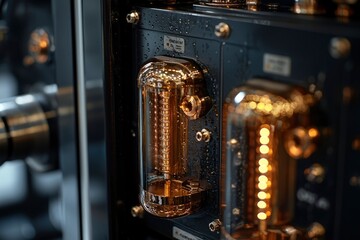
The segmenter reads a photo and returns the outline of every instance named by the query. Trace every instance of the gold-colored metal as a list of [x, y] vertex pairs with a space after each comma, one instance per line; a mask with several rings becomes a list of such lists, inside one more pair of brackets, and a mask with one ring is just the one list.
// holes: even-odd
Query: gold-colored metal
[[319, 238], [319, 237], [323, 237], [325, 235], [326, 231], [323, 225], [317, 222], [314, 222], [309, 228], [307, 233], [307, 237], [312, 240], [315, 240]]
[[221, 225], [221, 221], [219, 219], [215, 219], [215, 220], [209, 223], [209, 228], [211, 232], [215, 232], [220, 230]]
[[298, 240], [303, 239], [301, 231], [297, 229], [292, 226], [284, 226], [282, 229], [283, 232], [287, 234], [289, 240]]
[[132, 11], [128, 14], [127, 13], [126, 20], [127, 22], [133, 24], [137, 24], [139, 22], [140, 18], [140, 16], [138, 12], [134, 10]]
[[260, 0], [246, 0], [246, 2], [247, 10], [254, 11], [258, 11], [260, 6], [261, 2]]
[[331, 56], [336, 59], [346, 58], [348, 56], [351, 51], [351, 45], [350, 41], [346, 38], [340, 37], [334, 37], [336, 38], [332, 38], [330, 42], [330, 47], [329, 51]]
[[313, 15], [321, 14], [325, 13], [325, 9], [321, 6], [319, 5], [319, 1], [317, 0], [295, 0], [294, 8], [293, 11], [298, 14], [302, 14]]
[[228, 201], [223, 199], [224, 212], [223, 217], [223, 235], [230, 239], [296, 239], [297, 233], [283, 232], [282, 227], [292, 221], [295, 195], [295, 181], [296, 167], [294, 158], [307, 157], [317, 148], [314, 140], [319, 136], [318, 130], [309, 125], [309, 110], [316, 100], [313, 96], [302, 89], [279, 83], [275, 83], [260, 79], [251, 79], [243, 86], [233, 90], [229, 95], [224, 106], [224, 115], [223, 127], [226, 140], [223, 144], [225, 169], [223, 179], [224, 197], [229, 197]]
[[216, 4], [232, 4], [237, 3], [240, 1], [238, 0], [210, 0], [209, 2]]
[[338, 4], [338, 5], [335, 11], [335, 15], [339, 17], [345, 18], [349, 18], [350, 17], [354, 14], [352, 9], [350, 5], [346, 4]]
[[283, 228], [279, 229], [272, 229], [268, 231], [264, 234], [262, 239], [267, 240], [305, 240], [304, 235], [301, 231], [297, 229], [292, 226], [284, 226]]
[[288, 153], [291, 157], [295, 159], [302, 158], [308, 158], [316, 149], [316, 140], [319, 136], [319, 132], [316, 128], [312, 128], [306, 129], [302, 127], [297, 127], [287, 132], [285, 142], [286, 149]]
[[354, 9], [356, 9], [356, 5], [358, 2], [358, 0], [333, 0], [333, 2], [337, 4], [337, 7], [335, 11], [335, 15], [340, 18], [343, 18], [343, 20], [347, 19], [353, 16], [354, 14]]
[[188, 166], [192, 166], [187, 157], [188, 144], [189, 121], [198, 119], [207, 113], [210, 108], [211, 101], [207, 93], [202, 71], [194, 61], [161, 56], [149, 60], [141, 69], [138, 78], [141, 100], [140, 111], [142, 158], [144, 177], [141, 195], [141, 201], [145, 210], [157, 216], [166, 217], [174, 217], [189, 214], [199, 208], [207, 185], [203, 183], [197, 177], [189, 176]]
[[34, 63], [38, 63], [43, 64], [49, 61], [50, 53], [55, 50], [50, 36], [49, 33], [42, 28], [38, 28], [40, 29], [36, 29], [31, 33], [28, 48], [29, 55], [24, 58], [24, 65], [30, 65]]
[[183, 100], [180, 106], [180, 107], [185, 114], [187, 116], [192, 120], [196, 119], [203, 115], [203, 113], [207, 111], [209, 109], [209, 105], [211, 102], [209, 97], [207, 96], [200, 98], [196, 95], [191, 95], [193, 96], [187, 95]]
[[214, 32], [217, 37], [222, 38], [228, 38], [230, 35], [230, 26], [227, 24], [222, 22], [220, 23], [215, 26], [215, 30]]
[[193, 0], [147, 0], [144, 2], [147, 2], [151, 4], [156, 4], [169, 5], [169, 6], [178, 4], [193, 3]]
[[210, 6], [221, 7], [225, 7], [229, 8], [234, 7], [238, 7], [240, 6], [242, 1], [240, 0], [211, 0], [209, 1], [200, 1], [201, 4], [209, 5]]
[[131, 209], [131, 215], [134, 217], [139, 218], [143, 218], [144, 212], [144, 210], [142, 206], [140, 205], [136, 206], [133, 206]]
[[196, 135], [196, 140], [200, 142], [200, 141], [209, 142], [211, 138], [211, 132], [206, 129], [202, 129], [202, 130], [197, 132]]
[[306, 179], [310, 182], [316, 183], [320, 183], [324, 180], [325, 174], [325, 169], [320, 164], [314, 163], [316, 164], [312, 164], [309, 168], [305, 169], [304, 174], [306, 175]]

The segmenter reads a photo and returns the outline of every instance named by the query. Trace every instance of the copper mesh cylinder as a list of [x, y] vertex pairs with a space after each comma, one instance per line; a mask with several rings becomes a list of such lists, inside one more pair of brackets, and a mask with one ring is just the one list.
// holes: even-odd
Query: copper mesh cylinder
[[189, 174], [191, 165], [187, 158], [188, 144], [189, 120], [195, 120], [203, 115], [208, 107], [208, 98], [202, 72], [195, 62], [188, 60], [160, 56], [150, 60], [141, 68], [138, 78], [140, 102], [140, 118], [141, 172], [142, 176], [140, 200], [147, 211], [157, 216], [166, 217], [174, 217], [189, 214], [199, 207], [201, 203], [201, 196], [204, 190], [198, 178]]

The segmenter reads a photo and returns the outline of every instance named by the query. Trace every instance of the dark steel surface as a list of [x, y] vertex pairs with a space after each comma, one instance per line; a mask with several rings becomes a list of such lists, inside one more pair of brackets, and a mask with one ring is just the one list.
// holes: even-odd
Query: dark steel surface
[[[196, 238], [214, 240], [220, 238], [220, 233], [209, 231], [209, 223], [220, 217], [220, 195], [222, 108], [225, 96], [233, 89], [253, 77], [304, 86], [314, 83], [323, 94], [314, 114], [314, 120], [322, 130], [321, 143], [313, 156], [297, 161], [297, 177], [294, 225], [305, 228], [317, 220], [327, 228], [325, 240], [359, 239], [360, 220], [356, 217], [360, 212], [360, 114], [359, 110], [360, 70], [360, 23], [357, 15], [350, 19], [340, 19], [332, 15], [316, 16], [296, 15], [289, 10], [290, 1], [279, 1], [285, 5], [278, 12], [265, 10], [254, 12], [242, 9], [213, 7], [202, 4], [182, 4], [167, 6], [156, 1], [85, 0], [37, 1], [5, 1], [10, 15], [5, 14], [4, 1], [0, 1], [0, 34], [7, 34], [8, 41], [0, 40], [1, 58], [0, 72], [12, 72], [17, 86], [11, 94], [20, 95], [53, 83], [57, 85], [56, 100], [45, 109], [56, 111], [49, 126], [57, 131], [51, 132], [50, 157], [59, 161], [58, 170], [43, 175], [35, 174], [19, 164], [18, 179], [23, 185], [17, 189], [21, 196], [9, 205], [0, 206], [0, 237], [7, 239], [147, 239], [174, 239], [174, 231], [183, 231]], [[188, 58], [196, 61], [204, 71], [207, 90], [214, 104], [205, 116], [192, 123], [189, 133], [190, 160], [199, 161], [201, 168], [200, 176], [212, 186], [202, 209], [189, 216], [170, 219], [158, 218], [146, 213], [142, 219], [131, 216], [131, 208], [139, 204], [139, 181], [140, 177], [138, 143], [138, 87], [136, 81], [138, 70], [145, 61], [159, 55]], [[29, 34], [37, 27], [43, 27], [53, 36], [55, 51], [50, 53], [50, 61], [45, 64], [25, 65], [23, 61], [28, 52]], [[266, 52], [291, 59], [290, 75], [264, 72], [263, 60]], [[349, 54], [335, 59], [330, 53], [331, 40], [338, 37], [347, 39], [351, 46]], [[303, 172], [314, 163], [319, 163], [327, 170], [322, 184], [308, 182]], [[3, 115], [0, 121], [1, 162], [11, 153]], [[184, 39], [184, 52], [175, 52], [164, 48], [165, 35]], [[222, 21], [230, 26], [229, 38], [219, 38], [214, 33], [215, 26]], [[196, 141], [196, 132], [204, 128], [212, 133], [210, 143]], [[138, 24], [127, 24], [126, 15], [132, 10], [137, 10], [141, 16]], [[29, 147], [23, 143], [15, 148], [20, 151]], [[2, 174], [0, 179], [13, 179]], [[353, 8], [358, 11], [359, 3]]]
[[[357, 176], [357, 162], [353, 160], [358, 153], [351, 149], [350, 135], [357, 135], [359, 126], [354, 122], [360, 115], [355, 109], [355, 100], [346, 106], [342, 101], [342, 90], [346, 85], [357, 92], [359, 87], [355, 80], [359, 75], [359, 53], [360, 33], [358, 21], [344, 22], [334, 18], [307, 16], [301, 16], [289, 13], [252, 12], [236, 9], [214, 8], [196, 5], [194, 8], [177, 8], [135, 7], [141, 17], [139, 23], [133, 26], [134, 31], [135, 68], [133, 76], [135, 76], [142, 63], [155, 56], [164, 55], [194, 59], [208, 71], [207, 85], [214, 101], [214, 106], [211, 112], [197, 124], [211, 129], [214, 137], [208, 156], [209, 162], [202, 160], [207, 167], [205, 172], [216, 172], [211, 176], [203, 175], [215, 188], [209, 194], [209, 204], [204, 207], [203, 211], [184, 218], [164, 220], [146, 214], [146, 222], [149, 227], [169, 237], [173, 234], [169, 228], [176, 226], [196, 236], [207, 239], [218, 239], [218, 235], [209, 231], [206, 225], [218, 217], [218, 186], [220, 155], [220, 147], [215, 144], [220, 138], [221, 127], [220, 122], [223, 99], [230, 90], [252, 77], [258, 77], [303, 86], [313, 83], [317, 85], [323, 94], [314, 119], [322, 130], [332, 130], [329, 135], [324, 134], [320, 147], [312, 157], [299, 161], [297, 168], [297, 193], [295, 217], [292, 223], [304, 227], [315, 221], [322, 223], [327, 228], [326, 239], [355, 239], [359, 236], [350, 229], [360, 224], [357, 219], [349, 220], [350, 215], [360, 211], [355, 202], [360, 199], [360, 190], [356, 185], [350, 186], [349, 182], [352, 176]], [[291, 73], [287, 76], [263, 71], [263, 55], [269, 53], [289, 57], [291, 61]], [[330, 42], [335, 37], [345, 37], [351, 42], [351, 51], [349, 55], [338, 59], [332, 57], [329, 51]], [[317, 161], [326, 168], [326, 177], [324, 182], [320, 184], [309, 183], [302, 172]], [[164, 45], [164, 35], [183, 38], [185, 43], [185, 53], [165, 50]], [[230, 26], [231, 32], [229, 38], [221, 39], [214, 35], [215, 26], [221, 22], [225, 22]], [[198, 151], [194, 150], [193, 157], [198, 156]], [[306, 199], [310, 196], [315, 197], [314, 201]], [[350, 120], [353, 124], [347, 124]]]

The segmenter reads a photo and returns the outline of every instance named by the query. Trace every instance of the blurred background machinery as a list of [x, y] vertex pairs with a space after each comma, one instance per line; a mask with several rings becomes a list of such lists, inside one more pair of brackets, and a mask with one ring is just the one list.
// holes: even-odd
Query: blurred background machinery
[[[101, 40], [102, 17], [101, 12], [101, 2], [93, 1], [83, 6], [82, 1], [9, 1], [5, 0], [0, 3], [1, 9], [1, 111], [1, 182], [0, 239], [86, 239], [90, 236], [96, 239], [108, 236], [107, 211], [107, 181], [106, 176], [104, 107], [103, 88], [103, 72]], [[87, 128], [93, 129], [87, 134]], [[93, 117], [87, 118], [88, 113]]]
[[358, 162], [360, 145], [359, 109], [360, 43], [359, 4], [355, 1], [281, 1], [209, 0], [200, 1], [140, 0], [135, 1], [65, 0], [1, 0], [0, 5], [0, 191], [0, 239], [268, 239], [321, 239], [328, 240], [359, 239], [360, 220], [355, 217], [360, 213], [360, 167]]

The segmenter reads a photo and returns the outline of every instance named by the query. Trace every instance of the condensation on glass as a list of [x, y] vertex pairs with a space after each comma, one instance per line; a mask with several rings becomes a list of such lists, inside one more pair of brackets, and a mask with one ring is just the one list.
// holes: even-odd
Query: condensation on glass
[[140, 148], [141, 178], [140, 201], [146, 211], [160, 217], [176, 217], [190, 214], [200, 208], [208, 185], [199, 178], [200, 169], [191, 162], [188, 157], [189, 121], [193, 121], [201, 117], [209, 110], [211, 102], [207, 93], [202, 69], [192, 60], [159, 56], [151, 59], [141, 67], [138, 77], [140, 112], [139, 116], [140, 138]]
[[223, 109], [223, 144], [222, 167], [223, 171], [221, 191], [222, 229], [222, 239], [289, 239], [279, 237], [293, 234], [298, 235], [298, 231], [281, 232], [288, 223], [292, 220], [293, 216], [295, 193], [296, 159], [309, 157], [315, 149], [315, 140], [319, 131], [311, 125], [309, 110], [314, 103], [312, 95], [292, 86], [260, 79], [252, 79], [242, 86], [232, 90], [227, 97]]

